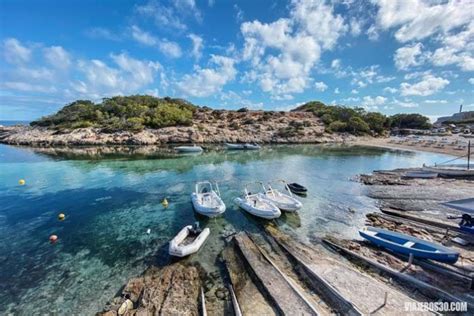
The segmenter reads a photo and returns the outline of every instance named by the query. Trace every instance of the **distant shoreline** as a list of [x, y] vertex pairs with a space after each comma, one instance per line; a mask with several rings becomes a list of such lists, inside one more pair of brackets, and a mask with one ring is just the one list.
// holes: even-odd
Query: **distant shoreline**
[[[360, 137], [350, 142], [349, 144], [366, 146], [399, 150], [414, 151], [436, 153], [449, 155], [459, 157], [467, 154], [467, 150], [462, 150], [456, 149], [458, 145], [448, 145], [448, 144], [441, 148], [439, 148], [432, 146], [425, 146], [421, 143], [417, 144], [405, 143], [401, 144], [393, 143], [389, 143], [391, 137], [385, 138], [376, 138]], [[448, 143], [458, 142], [466, 140], [457, 136], [450, 136]]]
[[191, 126], [168, 127], [157, 129], [146, 129], [136, 132], [122, 130], [113, 132], [104, 132], [98, 128], [81, 128], [72, 130], [62, 131], [38, 127], [22, 126], [6, 126], [0, 127], [0, 143], [12, 145], [19, 145], [35, 147], [88, 146], [114, 145], [129, 146], [146, 146], [150, 145], [165, 146], [172, 144], [204, 144], [244, 143], [275, 144], [311, 144], [334, 143], [344, 143], [355, 140], [356, 136], [343, 133], [326, 133], [323, 126], [314, 116], [304, 113], [292, 113], [288, 115], [290, 120], [297, 116], [305, 115], [314, 121], [310, 125], [299, 131], [287, 130], [288, 122], [266, 122], [243, 125], [239, 128], [221, 128], [213, 124], [198, 124]]

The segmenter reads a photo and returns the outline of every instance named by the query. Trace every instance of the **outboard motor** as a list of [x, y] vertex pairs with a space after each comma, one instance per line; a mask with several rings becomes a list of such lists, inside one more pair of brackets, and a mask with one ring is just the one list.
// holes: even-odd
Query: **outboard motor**
[[462, 217], [462, 219], [459, 225], [464, 226], [472, 227], [474, 223], [474, 219], [468, 214], [463, 214]]
[[195, 234], [200, 234], [202, 232], [202, 228], [201, 230], [200, 225], [198, 221], [197, 221], [193, 224], [192, 231]]

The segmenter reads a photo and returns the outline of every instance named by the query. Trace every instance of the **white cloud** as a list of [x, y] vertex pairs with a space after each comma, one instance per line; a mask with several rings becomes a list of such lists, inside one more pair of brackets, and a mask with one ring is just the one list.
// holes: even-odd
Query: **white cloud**
[[22, 45], [17, 39], [13, 38], [9, 38], [3, 41], [3, 50], [5, 59], [10, 63], [16, 64], [20, 64], [28, 62], [31, 58], [32, 53], [30, 49]]
[[335, 94], [340, 94], [340, 92], [339, 88], [335, 88], [334, 91]]
[[357, 94], [360, 92], [358, 90], [354, 89], [352, 89], [351, 92], [353, 94]]
[[55, 87], [51, 86], [36, 84], [29, 83], [25, 82], [8, 82], [1, 83], [1, 87], [26, 92], [32, 92], [49, 93], [53, 93], [57, 91]]
[[443, 46], [435, 50], [431, 57], [432, 63], [437, 66], [456, 65], [464, 71], [474, 71], [474, 21], [461, 31], [457, 33], [444, 34], [439, 37], [438, 40]]
[[350, 31], [351, 35], [355, 37], [361, 34], [362, 28], [362, 21], [355, 19], [357, 18], [352, 18], [350, 21], [349, 26], [350, 24]]
[[130, 27], [131, 31], [131, 35], [133, 39], [140, 43], [144, 45], [151, 46], [155, 46], [165, 55], [172, 58], [177, 58], [181, 57], [182, 53], [181, 48], [176, 42], [169, 41], [166, 39], [161, 40], [149, 33], [141, 29], [138, 26], [134, 25]]
[[470, 78], [468, 81], [469, 83], [474, 85], [474, 78]]
[[85, 31], [85, 35], [91, 38], [98, 39], [105, 39], [113, 41], [117, 41], [121, 40], [121, 36], [112, 32], [111, 30], [101, 27], [94, 27]]
[[382, 105], [384, 105], [387, 100], [388, 99], [382, 96], [370, 97], [372, 96], [364, 96], [362, 100], [364, 106], [372, 107]]
[[169, 41], [165, 39], [161, 40], [158, 44], [158, 46], [161, 52], [167, 56], [173, 58], [178, 58], [182, 56], [182, 54], [181, 47], [175, 42]]
[[310, 72], [319, 60], [321, 51], [332, 49], [335, 45], [338, 39], [347, 29], [342, 17], [334, 14], [333, 7], [322, 2], [317, 2], [306, 0], [294, 0], [291, 5], [289, 17], [279, 19], [270, 23], [263, 23], [257, 20], [250, 22], [246, 22], [241, 25], [241, 31], [245, 41], [243, 53], [243, 60], [251, 62], [253, 68], [244, 77], [250, 81], [257, 81], [264, 92], [269, 92], [273, 98], [283, 96], [287, 98], [290, 93], [302, 93], [311, 81]]
[[392, 75], [391, 77], [385, 76], [379, 73], [380, 68], [379, 65], [371, 65], [371, 66], [359, 69], [355, 71], [350, 67], [348, 67], [348, 70], [338, 70], [336, 76], [341, 74], [345, 76], [348, 75], [352, 76], [351, 84], [359, 87], [360, 88], [364, 88], [371, 84], [378, 83], [384, 83], [389, 82], [395, 79]]
[[418, 104], [408, 100], [402, 101], [395, 99], [394, 100], [392, 103], [393, 105], [398, 106], [405, 108], [414, 108], [418, 107]]
[[392, 94], [397, 92], [398, 90], [398, 89], [391, 87], [385, 87], [383, 90], [383, 92], [392, 93]]
[[429, 100], [425, 100], [424, 103], [431, 104], [445, 104], [449, 102], [446, 100], [440, 100], [432, 99], [434, 100], [427, 99]]
[[379, 34], [377, 28], [376, 29], [375, 25], [371, 25], [368, 29], [366, 33], [368, 36], [369, 40], [373, 41], [377, 41], [379, 38]]
[[71, 64], [70, 56], [68, 52], [63, 48], [60, 46], [52, 46], [44, 49], [44, 56], [47, 61], [54, 67], [60, 69], [67, 69]]
[[241, 9], [237, 4], [234, 4], [233, 8], [235, 12], [235, 17], [237, 22], [239, 22], [243, 21], [244, 17], [244, 13]]
[[315, 88], [317, 91], [321, 91], [321, 92], [325, 91], [328, 87], [325, 83], [321, 81], [322, 82], [315, 82]]
[[462, 71], [474, 71], [474, 1], [468, 0], [427, 1], [421, 0], [371, 0], [378, 6], [377, 21], [377, 27], [384, 30], [395, 29], [395, 38], [400, 42], [406, 42], [431, 38], [434, 45], [439, 43], [440, 47], [436, 48], [430, 59], [435, 66], [457, 65]]
[[[179, 2], [181, 3], [185, 1], [178, 1], [174, 4], [166, 5], [161, 3], [157, 1], [151, 0], [145, 4], [136, 6], [135, 10], [140, 16], [152, 19], [157, 26], [166, 28], [174, 30], [183, 31], [187, 29], [187, 27], [183, 21], [183, 15], [186, 13], [181, 9], [177, 9], [183, 7], [183, 5], [177, 3]], [[196, 4], [192, 0], [191, 7], [194, 3], [194, 9]]]
[[133, 93], [146, 86], [154, 81], [154, 76], [161, 67], [160, 63], [144, 60], [139, 60], [131, 57], [124, 53], [119, 54], [110, 54], [111, 58], [118, 67], [112, 67], [100, 60], [80, 60], [78, 63], [78, 70], [84, 74], [85, 80], [80, 80], [72, 83], [72, 88], [80, 94], [95, 98], [100, 98], [111, 95], [121, 95], [129, 93]]
[[449, 84], [449, 80], [440, 77], [436, 77], [432, 75], [425, 75], [422, 80], [416, 83], [411, 84], [404, 82], [400, 84], [401, 95], [406, 96], [412, 95], [425, 96], [431, 95], [441, 90]]
[[193, 55], [196, 60], [199, 60], [200, 59], [202, 55], [203, 45], [203, 38], [195, 34], [189, 34], [188, 37], [192, 41], [192, 45], [193, 45], [191, 54]]
[[372, 0], [379, 8], [377, 15], [377, 25], [383, 29], [397, 28], [395, 34], [395, 38], [401, 42], [405, 42], [413, 40], [420, 40], [437, 33], [446, 33], [454, 29], [470, 22], [474, 17], [474, 2], [470, 1], [435, 1], [413, 0], [409, 1], [405, 0]]
[[395, 65], [398, 69], [403, 70], [408, 70], [412, 66], [417, 66], [422, 62], [417, 58], [422, 55], [422, 49], [423, 45], [420, 43], [415, 43], [417, 44], [410, 45], [403, 47], [397, 49], [395, 53], [394, 58]]
[[197, 97], [206, 97], [221, 91], [222, 87], [235, 78], [237, 71], [234, 66], [235, 60], [231, 58], [217, 55], [211, 55], [210, 62], [216, 66], [213, 68], [201, 68], [197, 67], [193, 75], [185, 75], [177, 85], [182, 92], [187, 95]]
[[158, 41], [156, 37], [145, 31], [144, 31], [137, 26], [136, 25], [132, 25], [130, 29], [131, 29], [131, 34], [133, 39], [142, 44], [149, 46], [154, 46], [158, 44]]
[[332, 60], [331, 64], [331, 68], [335, 69], [339, 69], [341, 66], [341, 60], [339, 59], [335, 59], [333, 60]]

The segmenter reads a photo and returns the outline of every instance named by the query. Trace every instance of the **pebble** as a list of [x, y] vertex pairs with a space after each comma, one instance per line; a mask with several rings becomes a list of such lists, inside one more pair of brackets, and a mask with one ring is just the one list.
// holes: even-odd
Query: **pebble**
[[218, 288], [215, 292], [216, 297], [222, 300], [224, 300], [225, 299], [227, 294], [227, 290], [224, 288]]

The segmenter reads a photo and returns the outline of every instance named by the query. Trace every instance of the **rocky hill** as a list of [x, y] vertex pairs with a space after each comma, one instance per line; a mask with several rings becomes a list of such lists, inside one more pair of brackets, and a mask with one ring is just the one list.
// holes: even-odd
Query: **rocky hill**
[[145, 128], [139, 131], [127, 130], [117, 130], [113, 131], [98, 127], [66, 128], [57, 129], [38, 126], [13, 126], [0, 128], [0, 142], [8, 144], [42, 146], [75, 145], [151, 145], [173, 143], [213, 143], [238, 142], [279, 143], [311, 143], [340, 142], [350, 136], [344, 133], [328, 133], [322, 120], [310, 112], [290, 112], [254, 111], [243, 109], [238, 111], [220, 110], [214, 110], [207, 108], [197, 108], [193, 114], [192, 123], [188, 126], [171, 126], [159, 128]]

